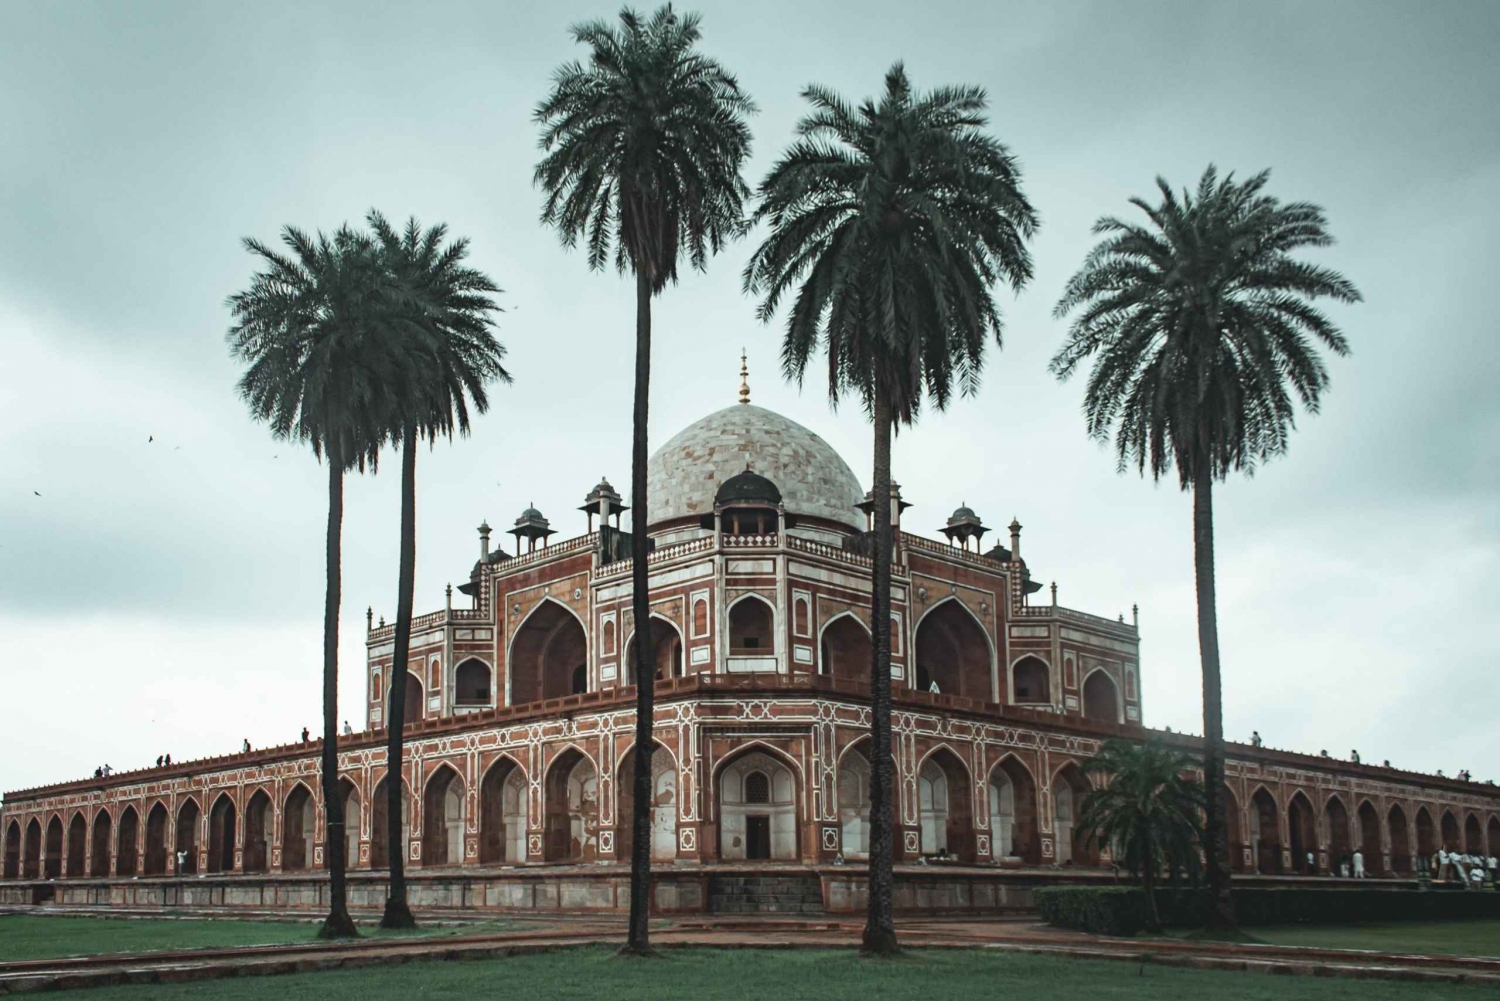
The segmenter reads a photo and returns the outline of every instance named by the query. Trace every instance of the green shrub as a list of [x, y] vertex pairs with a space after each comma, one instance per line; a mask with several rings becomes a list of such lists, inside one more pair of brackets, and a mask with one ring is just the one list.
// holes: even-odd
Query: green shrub
[[[1418, 921], [1500, 918], [1500, 892], [1450, 892], [1409, 889], [1299, 887], [1295, 888], [1237, 887], [1233, 891], [1237, 919], [1243, 927], [1308, 923], [1346, 924], [1367, 921]], [[1113, 936], [1133, 936], [1147, 925], [1143, 891], [1136, 887], [1055, 886], [1035, 889], [1032, 896], [1041, 917], [1054, 926]], [[1183, 928], [1203, 927], [1211, 902], [1206, 890], [1157, 890], [1157, 909], [1165, 925]]]
[[1055, 886], [1038, 888], [1033, 891], [1033, 900], [1042, 918], [1054, 926], [1104, 935], [1130, 937], [1146, 927], [1147, 919], [1144, 893], [1139, 889], [1123, 887]]

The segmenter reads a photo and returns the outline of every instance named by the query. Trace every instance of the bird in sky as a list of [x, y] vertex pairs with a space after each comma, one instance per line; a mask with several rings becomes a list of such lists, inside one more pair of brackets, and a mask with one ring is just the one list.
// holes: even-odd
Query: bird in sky
[[152, 435], [148, 435], [148, 443], [150, 443], [154, 441], [154, 436]]
[[38, 497], [41, 497], [40, 493], [34, 490], [34, 495]]

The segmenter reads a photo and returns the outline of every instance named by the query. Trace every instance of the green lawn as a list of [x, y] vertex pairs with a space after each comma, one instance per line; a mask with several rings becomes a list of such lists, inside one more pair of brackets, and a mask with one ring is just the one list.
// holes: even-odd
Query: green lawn
[[1116, 961], [1084, 961], [973, 950], [914, 951], [896, 962], [861, 961], [850, 951], [667, 950], [662, 960], [625, 960], [604, 948], [587, 948], [489, 961], [416, 962], [402, 965], [265, 978], [238, 978], [192, 983], [101, 988], [63, 994], [81, 1001], [171, 1001], [211, 997], [219, 1001], [275, 997], [280, 1001], [326, 1001], [330, 998], [358, 998], [362, 1001], [460, 999], [479, 997], [544, 998], [553, 1001], [667, 1001], [678, 997], [698, 1001], [742, 1001], [749, 999], [852, 1001], [967, 998], [976, 1001], [1012, 997], [1041, 1001], [1084, 998], [1123, 1001], [1184, 997], [1209, 998], [1219, 1001], [1283, 1001], [1289, 997], [1317, 1001], [1388, 1001], [1496, 998], [1494, 988], [1232, 973], [1146, 966]]
[[1375, 950], [1392, 952], [1500, 957], [1500, 919], [1429, 922], [1366, 923], [1346, 925], [1298, 925], [1248, 928], [1249, 933], [1270, 944], [1330, 948]]
[[[315, 940], [318, 924], [312, 923], [223, 920], [167, 920], [15, 915], [0, 915], [0, 962], [82, 955], [210, 948], [244, 945], [280, 944]], [[438, 935], [475, 934], [524, 926], [523, 922], [491, 921], [459, 926], [420, 929], [416, 932], [385, 933], [368, 926], [360, 928], [365, 934]]]

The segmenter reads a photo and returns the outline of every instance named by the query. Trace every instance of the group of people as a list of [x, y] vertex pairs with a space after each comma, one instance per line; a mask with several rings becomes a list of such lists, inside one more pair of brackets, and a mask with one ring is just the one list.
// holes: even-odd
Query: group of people
[[1442, 848], [1430, 858], [1418, 858], [1419, 873], [1438, 880], [1459, 882], [1467, 888], [1480, 889], [1487, 883], [1493, 887], [1497, 886], [1497, 869], [1500, 865], [1500, 860], [1493, 854], [1487, 857], [1473, 854], [1450, 852]]
[[112, 773], [112, 768], [107, 762], [105, 764], [96, 768], [94, 774], [94, 778], [102, 778], [110, 776]]
[[[1331, 867], [1332, 874], [1345, 878], [1353, 878], [1362, 879], [1368, 876], [1362, 851], [1357, 849], [1352, 852], [1334, 860]], [[1317, 869], [1315, 856], [1313, 852], [1308, 852], [1306, 856], [1308, 873], [1316, 873]]]

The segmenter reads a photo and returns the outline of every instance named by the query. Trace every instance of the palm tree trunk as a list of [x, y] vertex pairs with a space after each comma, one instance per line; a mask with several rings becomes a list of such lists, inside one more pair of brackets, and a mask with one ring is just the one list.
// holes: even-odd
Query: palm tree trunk
[[1224, 810], [1225, 771], [1222, 714], [1222, 686], [1217, 628], [1212, 513], [1212, 477], [1209, 462], [1199, 460], [1194, 475], [1194, 536], [1198, 623], [1202, 674], [1204, 733], [1205, 823], [1203, 844], [1206, 860], [1206, 876], [1212, 902], [1208, 918], [1209, 927], [1222, 930], [1237, 927], [1230, 888]]
[[1146, 901], [1148, 931], [1159, 932], [1162, 926], [1155, 897], [1156, 865], [1154, 846], [1148, 833], [1143, 839], [1145, 858], [1142, 867], [1142, 880]]
[[381, 927], [404, 929], [417, 927], [408, 905], [404, 874], [405, 840], [402, 785], [406, 686], [413, 606], [415, 544], [415, 486], [416, 440], [415, 424], [409, 422], [403, 427], [398, 589], [392, 668], [389, 674], [389, 711], [387, 723], [387, 766], [389, 886]]
[[329, 468], [324, 640], [323, 713], [324, 734], [321, 759], [322, 787], [327, 825], [326, 840], [330, 878], [330, 911], [318, 934], [320, 938], [356, 937], [358, 933], [348, 912], [346, 900], [344, 814], [338, 779], [338, 740], [337, 721], [339, 612], [341, 600], [341, 529], [343, 506], [343, 460], [336, 440], [330, 444], [325, 457]]
[[650, 369], [651, 319], [651, 284], [649, 272], [638, 269], [635, 380], [633, 409], [631, 502], [634, 510], [631, 535], [632, 571], [632, 611], [635, 630], [636, 684], [637, 688], [636, 727], [632, 797], [632, 841], [629, 928], [624, 953], [643, 955], [651, 953], [649, 938], [651, 823], [651, 761], [655, 747], [653, 734], [655, 654], [651, 636], [648, 584], [647, 495], [647, 433]]
[[872, 690], [870, 828], [867, 924], [863, 934], [862, 951], [866, 955], [891, 956], [899, 951], [893, 920], [893, 805], [894, 763], [892, 754], [891, 689], [891, 485], [890, 460], [892, 417], [888, 391], [877, 377], [874, 404], [874, 469], [873, 473], [874, 551], [874, 590], [872, 602], [872, 647], [871, 686]]

